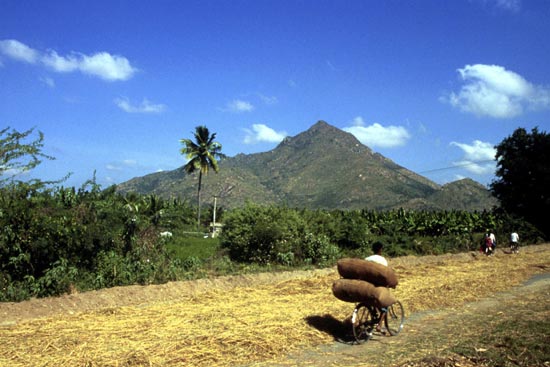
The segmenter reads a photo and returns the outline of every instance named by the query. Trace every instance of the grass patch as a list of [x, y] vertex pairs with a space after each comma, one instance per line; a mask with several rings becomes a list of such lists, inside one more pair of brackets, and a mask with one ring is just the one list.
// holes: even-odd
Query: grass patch
[[184, 261], [190, 258], [195, 258], [202, 261], [214, 257], [220, 249], [220, 242], [218, 238], [213, 238], [209, 237], [205, 238], [203, 236], [195, 235], [187, 235], [168, 241], [166, 244], [167, 249], [174, 258]]
[[547, 366], [550, 361], [550, 312], [550, 306], [544, 294], [534, 294], [520, 302], [510, 303], [506, 312], [500, 312], [490, 316], [485, 320], [479, 320], [480, 325], [485, 325], [485, 329], [480, 336], [485, 340], [481, 347], [478, 340], [462, 340], [451, 350], [477, 363], [489, 366]]
[[206, 237], [202, 234], [187, 233], [165, 241], [165, 246], [172, 259], [178, 262], [185, 273], [181, 278], [186, 280], [228, 275], [251, 274], [265, 272], [294, 271], [292, 270], [310, 270], [317, 267], [308, 264], [300, 266], [291, 266], [276, 264], [262, 264], [232, 261], [227, 254], [227, 251], [221, 248], [221, 242], [219, 238]]

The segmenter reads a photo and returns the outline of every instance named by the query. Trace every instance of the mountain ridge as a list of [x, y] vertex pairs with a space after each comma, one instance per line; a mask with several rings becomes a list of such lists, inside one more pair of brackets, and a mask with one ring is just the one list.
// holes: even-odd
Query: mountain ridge
[[[219, 197], [220, 203], [228, 208], [242, 206], [248, 201], [266, 205], [274, 204], [315, 209], [366, 209], [385, 210], [403, 207], [412, 209], [445, 210], [451, 209], [476, 210], [489, 209], [497, 203], [487, 189], [473, 180], [461, 180], [441, 186], [422, 176], [401, 166], [359, 142], [352, 134], [343, 131], [323, 121], [318, 121], [307, 130], [292, 137], [287, 137], [272, 150], [253, 154], [239, 154], [219, 161], [220, 172], [205, 175], [202, 194], [203, 202], [209, 202], [208, 198]], [[135, 178], [120, 184], [117, 189], [123, 192], [135, 191], [144, 194], [156, 194], [163, 197], [180, 197], [193, 202], [196, 195], [197, 176], [185, 174], [181, 167], [172, 171], [160, 172]]]

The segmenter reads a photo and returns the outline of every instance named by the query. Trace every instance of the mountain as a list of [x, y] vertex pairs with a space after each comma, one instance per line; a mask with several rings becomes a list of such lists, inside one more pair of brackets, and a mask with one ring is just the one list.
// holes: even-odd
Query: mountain
[[[309, 129], [293, 137], [287, 137], [272, 151], [225, 158], [219, 162], [219, 173], [210, 173], [203, 177], [202, 197], [204, 203], [213, 202], [214, 195], [219, 198], [218, 204], [228, 208], [242, 206], [248, 201], [260, 204], [275, 204], [316, 209], [376, 209], [380, 210], [400, 208], [436, 210], [447, 209], [481, 210], [490, 208], [497, 203], [482, 185], [471, 180], [462, 180], [441, 186], [399, 165], [362, 144], [351, 134], [334, 127], [323, 121], [319, 121]], [[198, 176], [186, 174], [181, 167], [172, 171], [155, 173], [133, 179], [119, 185], [117, 189], [123, 192], [135, 191], [144, 194], [156, 194], [163, 197], [179, 196], [194, 203], [196, 195]]]

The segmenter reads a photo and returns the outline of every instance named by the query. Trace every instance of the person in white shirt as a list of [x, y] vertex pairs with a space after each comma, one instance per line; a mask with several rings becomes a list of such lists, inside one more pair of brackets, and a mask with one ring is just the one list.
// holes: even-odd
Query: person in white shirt
[[[372, 246], [372, 250], [374, 254], [365, 258], [365, 260], [380, 264], [384, 266], [388, 266], [388, 261], [381, 255], [383, 247], [383, 244], [380, 242], [375, 242]], [[387, 308], [380, 308], [381, 315], [380, 316], [380, 321], [376, 327], [376, 331], [380, 332], [384, 334], [387, 333], [382, 328], [382, 322], [386, 321], [387, 313]]]
[[372, 246], [372, 250], [374, 254], [366, 258], [365, 259], [365, 260], [370, 261], [386, 266], [388, 266], [388, 262], [387, 261], [381, 254], [383, 248], [383, 244], [380, 242], [375, 242]]
[[517, 254], [518, 252], [519, 254], [519, 236], [516, 232], [512, 232], [510, 236], [510, 247], [511, 251]]

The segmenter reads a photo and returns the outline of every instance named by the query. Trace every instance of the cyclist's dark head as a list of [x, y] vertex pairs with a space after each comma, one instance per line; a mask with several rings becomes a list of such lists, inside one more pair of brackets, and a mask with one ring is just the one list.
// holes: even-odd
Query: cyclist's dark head
[[378, 254], [382, 250], [384, 246], [382, 242], [377, 241], [372, 244], [372, 251], [376, 254]]

